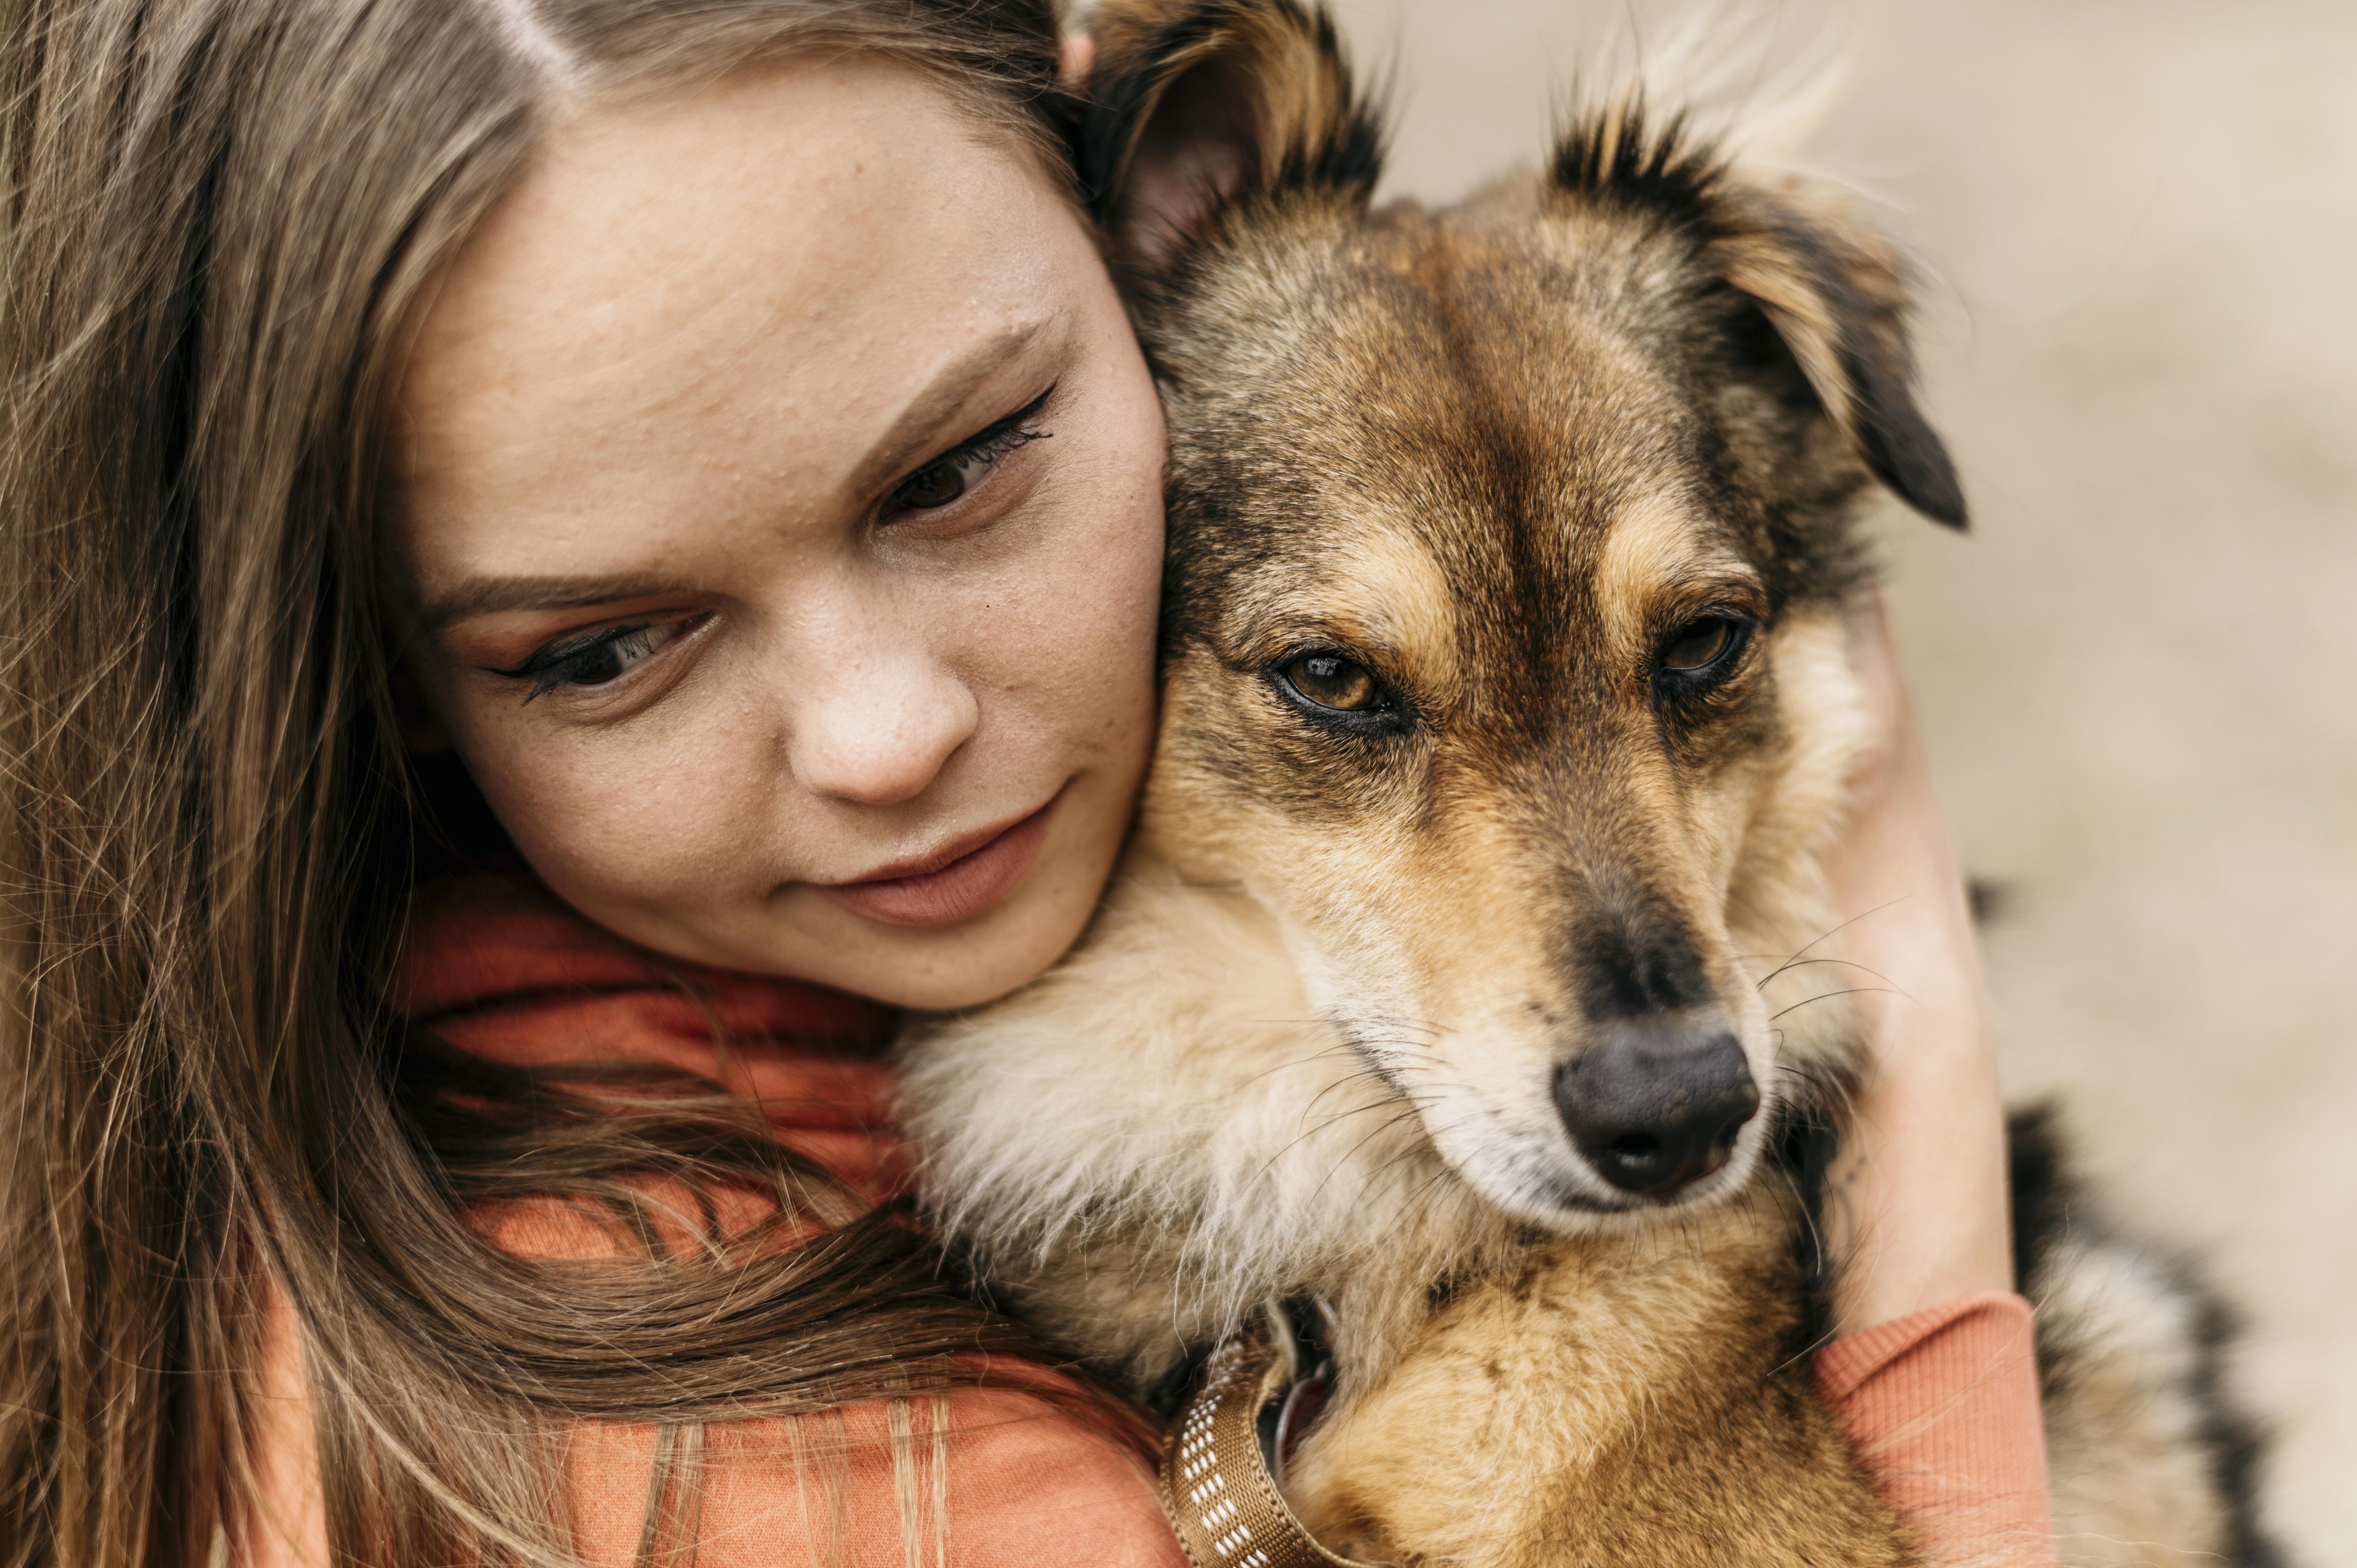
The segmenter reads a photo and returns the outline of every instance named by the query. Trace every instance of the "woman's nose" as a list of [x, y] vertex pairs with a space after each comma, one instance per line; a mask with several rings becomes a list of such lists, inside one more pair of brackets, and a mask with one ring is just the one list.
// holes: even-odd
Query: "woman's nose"
[[791, 709], [789, 766], [797, 783], [814, 794], [859, 804], [889, 805], [920, 795], [978, 726], [979, 710], [974, 693], [952, 673], [923, 658], [905, 660], [857, 659], [805, 683]]

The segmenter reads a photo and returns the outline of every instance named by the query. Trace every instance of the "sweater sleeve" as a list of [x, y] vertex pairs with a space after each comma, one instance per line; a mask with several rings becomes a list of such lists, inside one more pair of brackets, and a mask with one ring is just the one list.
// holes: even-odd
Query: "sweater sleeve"
[[1937, 1564], [2050, 1568], [2054, 1562], [2031, 1309], [2027, 1300], [2010, 1293], [1987, 1293], [1933, 1307], [1835, 1341], [1815, 1357], [1818, 1387], [1877, 1479], [1880, 1493], [1905, 1517], [1929, 1558]]

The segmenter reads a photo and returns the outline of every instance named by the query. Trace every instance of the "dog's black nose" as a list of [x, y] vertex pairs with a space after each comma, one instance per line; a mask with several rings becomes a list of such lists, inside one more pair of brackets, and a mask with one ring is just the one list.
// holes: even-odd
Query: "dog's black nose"
[[1760, 1096], [1738, 1038], [1716, 1017], [1687, 1021], [1659, 1015], [1611, 1025], [1584, 1053], [1557, 1070], [1555, 1101], [1576, 1144], [1608, 1182], [1624, 1190], [1659, 1198], [1727, 1165], [1739, 1131], [1758, 1110]]

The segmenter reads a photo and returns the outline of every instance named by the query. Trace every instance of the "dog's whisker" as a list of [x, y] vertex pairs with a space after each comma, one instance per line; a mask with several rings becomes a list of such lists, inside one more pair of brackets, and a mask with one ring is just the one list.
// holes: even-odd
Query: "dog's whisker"
[[1273, 1065], [1241, 1080], [1240, 1087], [1245, 1087], [1258, 1082], [1277, 1073], [1316, 1064], [1331, 1057], [1349, 1054], [1350, 1048], [1346, 1044], [1339, 1042], [1311, 1054]]
[[1255, 1182], [1265, 1179], [1279, 1162], [1295, 1148], [1352, 1117], [1385, 1108], [1381, 1102], [1350, 1108], [1329, 1116], [1301, 1132], [1265, 1160], [1254, 1178]]
[[[1300, 1144], [1354, 1116], [1389, 1108], [1397, 1112], [1383, 1126], [1394, 1125], [1398, 1121], [1421, 1114], [1431, 1102], [1402, 1090], [1383, 1075], [1371, 1069], [1362, 1069], [1349, 1079], [1367, 1078], [1384, 1085], [1388, 1098], [1339, 1111], [1303, 1131], [1265, 1161], [1253, 1179], [1256, 1182], [1265, 1179], [1280, 1159]], [[1305, 1117], [1314, 1109], [1318, 1101], [1344, 1083], [1331, 1084], [1304, 1109]], [[1381, 1133], [1381, 1126], [1370, 1137]]]
[[1779, 1019], [1802, 1007], [1847, 995], [1870, 993], [1878, 994], [1892, 994], [1907, 997], [1908, 993], [1894, 987], [1854, 987], [1838, 990], [1806, 998], [1790, 1005], [1770, 1015], [1771, 1020]]
[[1302, 1109], [1305, 1115], [1313, 1111], [1332, 1092], [1362, 1082], [1372, 1082], [1382, 1085], [1387, 1096], [1395, 1099], [1409, 1099], [1392, 1076], [1372, 1066], [1362, 1066], [1336, 1079], [1318, 1092]]
[[1341, 1171], [1365, 1144], [1392, 1128], [1415, 1118], [1421, 1113], [1410, 1108], [1385, 1121], [1364, 1135], [1333, 1165], [1308, 1195], [1308, 1200], [1314, 1202], [1336, 1175]]
[[1791, 954], [1778, 968], [1761, 981], [1774, 978], [1812, 950], [1854, 925], [1908, 901], [1911, 896], [1903, 895], [1867, 910], [1830, 929]]
[[1860, 962], [1836, 958], [1819, 957], [1807, 959], [1795, 959], [1788, 961], [1772, 972], [1755, 983], [1755, 989], [1763, 989], [1770, 982], [1789, 971], [1816, 965], [1836, 965], [1857, 969], [1888, 984], [1895, 984], [1888, 976]]

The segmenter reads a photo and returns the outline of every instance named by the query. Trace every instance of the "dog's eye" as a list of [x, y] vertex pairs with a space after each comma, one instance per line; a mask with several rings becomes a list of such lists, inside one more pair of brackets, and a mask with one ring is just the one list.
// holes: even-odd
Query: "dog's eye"
[[1381, 685], [1368, 670], [1352, 661], [1331, 653], [1310, 653], [1295, 658], [1280, 667], [1280, 673], [1296, 693], [1316, 706], [1343, 712], [1361, 712], [1379, 706], [1383, 699]]
[[1674, 631], [1664, 642], [1657, 658], [1660, 668], [1665, 671], [1687, 675], [1701, 674], [1727, 660], [1739, 646], [1749, 629], [1747, 622], [1727, 615], [1703, 616]]

